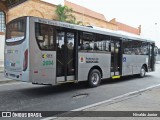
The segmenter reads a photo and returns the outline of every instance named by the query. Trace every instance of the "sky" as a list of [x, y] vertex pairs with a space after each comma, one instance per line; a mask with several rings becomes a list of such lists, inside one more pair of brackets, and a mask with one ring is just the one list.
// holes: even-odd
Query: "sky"
[[[107, 21], [109, 21], [114, 18], [118, 21], [137, 28], [140, 24], [142, 27], [141, 37], [142, 36], [156, 41], [156, 44], [159, 48], [160, 46], [160, 0], [66, 0], [73, 3], [83, 6], [92, 10], [100, 13], [104, 15]], [[51, 2], [55, 1], [57, 4], [62, 3], [63, 3], [63, 0], [54, 0]], [[51, 0], [47, 0], [49, 1]]]

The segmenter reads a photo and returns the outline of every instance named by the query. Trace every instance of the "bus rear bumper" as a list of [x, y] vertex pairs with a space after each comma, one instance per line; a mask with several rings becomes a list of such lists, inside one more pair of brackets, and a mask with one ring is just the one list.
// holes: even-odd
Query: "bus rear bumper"
[[24, 71], [20, 72], [17, 72], [5, 70], [4, 75], [5, 77], [11, 79], [25, 82], [31, 82], [29, 79], [29, 71], [22, 72]]

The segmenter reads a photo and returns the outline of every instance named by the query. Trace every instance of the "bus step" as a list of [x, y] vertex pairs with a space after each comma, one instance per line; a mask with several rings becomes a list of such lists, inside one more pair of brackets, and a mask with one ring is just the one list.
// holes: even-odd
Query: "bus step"
[[122, 76], [112, 76], [112, 79], [118, 79]]
[[68, 83], [78, 83], [78, 81], [76, 80], [70, 80], [66, 81], [60, 81], [56, 82], [59, 84]]

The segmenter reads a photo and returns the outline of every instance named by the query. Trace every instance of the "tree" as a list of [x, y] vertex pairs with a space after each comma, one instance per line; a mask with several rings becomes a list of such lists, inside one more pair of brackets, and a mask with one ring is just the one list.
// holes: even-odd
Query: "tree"
[[72, 13], [73, 12], [72, 8], [70, 8], [67, 6], [58, 5], [55, 12], [56, 12], [57, 16], [58, 16], [58, 20], [64, 22], [66, 22], [74, 24], [79, 24], [83, 25], [81, 21], [78, 21], [77, 23], [76, 18]]
[[83, 25], [83, 22], [81, 21], [76, 21], [76, 18], [74, 17], [71, 18], [73, 19], [70, 19], [69, 23], [80, 25]]
[[58, 5], [56, 9], [56, 11], [55, 11], [58, 16], [58, 20], [64, 22], [68, 22], [68, 19], [72, 17], [73, 17], [72, 12], [73, 10], [67, 6]]

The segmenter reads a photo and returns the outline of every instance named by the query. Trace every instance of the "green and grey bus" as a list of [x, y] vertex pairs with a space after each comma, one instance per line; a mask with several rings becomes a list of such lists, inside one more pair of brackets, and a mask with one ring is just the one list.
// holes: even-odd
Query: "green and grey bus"
[[54, 85], [62, 83], [71, 82], [87, 81], [91, 87], [95, 87], [99, 85], [102, 79], [110, 78], [114, 79], [130, 75], [139, 74], [140, 77], [145, 77], [146, 72], [150, 72], [155, 70], [155, 42], [148, 40], [137, 35], [132, 35], [115, 31], [100, 28], [81, 26], [57, 21], [28, 16], [24, 16], [13, 20], [7, 24], [6, 38], [5, 45], [5, 76], [12, 79], [23, 81], [30, 82], [34, 84], [49, 84]]

